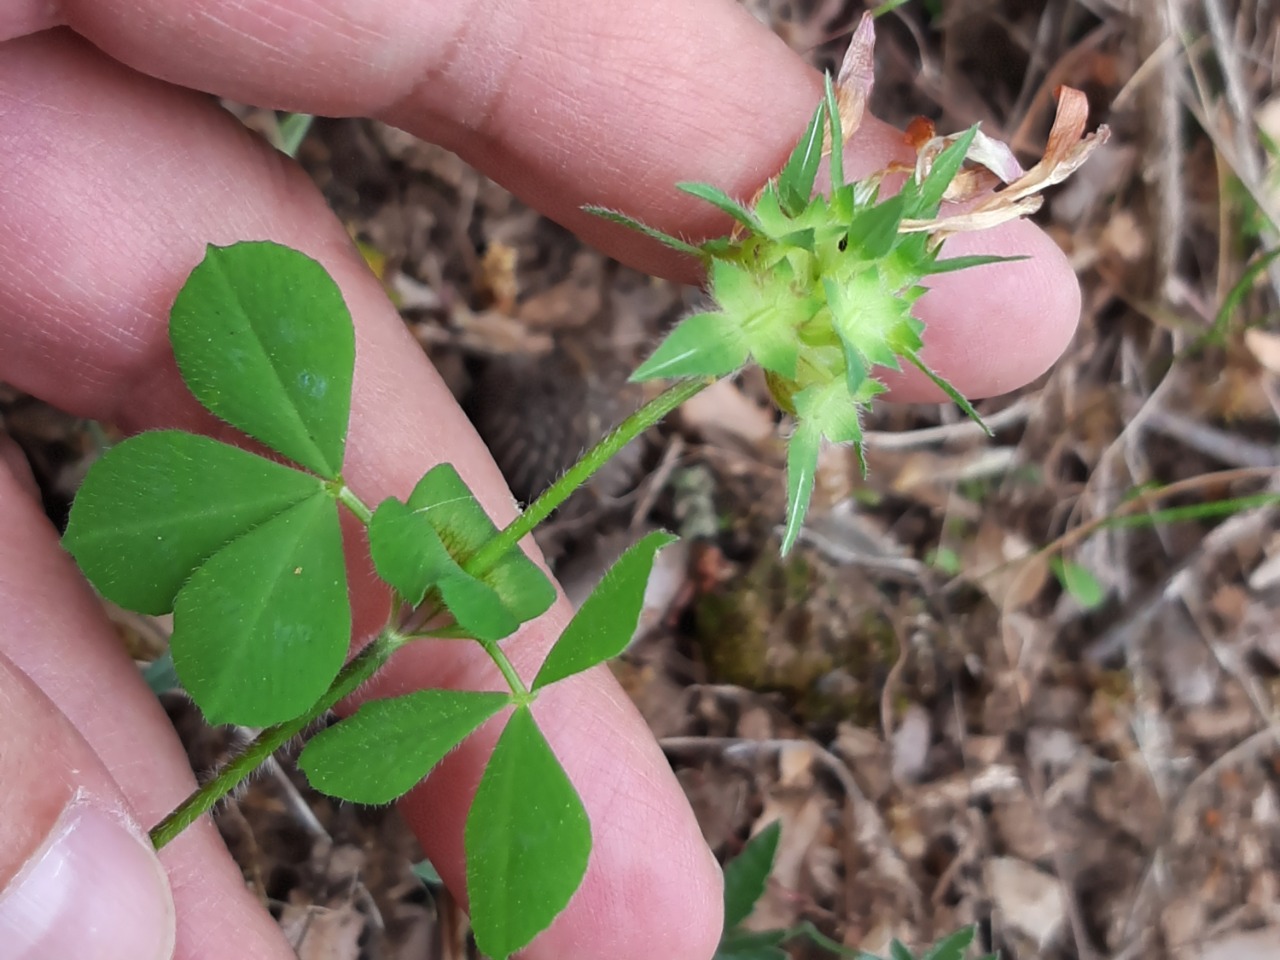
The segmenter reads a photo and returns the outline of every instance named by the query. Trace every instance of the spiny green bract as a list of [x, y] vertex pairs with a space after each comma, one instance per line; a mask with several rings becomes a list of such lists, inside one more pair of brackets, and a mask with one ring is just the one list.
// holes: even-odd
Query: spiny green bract
[[[797, 420], [788, 451], [788, 519], [782, 547], [785, 554], [796, 541], [811, 494], [821, 442], [852, 443], [863, 465], [861, 414], [886, 387], [871, 373], [877, 366], [899, 371], [903, 360], [921, 369], [974, 419], [978, 416], [953, 387], [927, 369], [919, 357], [923, 324], [910, 313], [931, 274], [996, 261], [983, 257], [938, 261], [939, 246], [924, 232], [899, 232], [904, 220], [925, 221], [937, 216], [943, 193], [960, 168], [977, 129], [968, 131], [938, 156], [923, 180], [910, 179], [896, 196], [880, 198], [878, 181], [843, 184], [839, 163], [833, 163], [830, 196], [812, 195], [825, 129], [833, 158], [843, 147], [840, 116], [829, 78], [826, 97], [781, 173], [764, 188], [749, 209], [708, 184], [683, 184], [680, 188], [728, 212], [739, 224], [732, 236], [708, 241], [696, 249], [708, 268], [708, 290], [716, 309], [690, 316], [677, 326], [632, 378], [724, 377], [751, 361], [764, 369], [774, 400]], [[688, 250], [688, 243], [664, 237], [674, 248]], [[622, 215], [598, 211], [626, 223]]]

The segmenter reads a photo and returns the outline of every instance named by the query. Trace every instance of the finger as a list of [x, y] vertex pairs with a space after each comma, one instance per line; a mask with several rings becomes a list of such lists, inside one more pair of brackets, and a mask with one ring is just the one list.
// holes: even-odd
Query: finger
[[4, 783], [3, 814], [0, 818], [0, 942], [5, 943], [5, 955], [20, 960], [53, 957], [95, 956], [107, 960], [170, 960], [175, 934], [174, 908], [165, 873], [119, 789], [86, 742], [27, 677], [0, 654], [0, 707], [6, 720], [0, 728], [0, 783]]
[[0, 428], [0, 469], [7, 469], [21, 490], [25, 492], [34, 499], [39, 497], [39, 488], [29, 463], [20, 447]]
[[[1080, 290], [1066, 257], [1038, 227], [1026, 221], [1014, 221], [992, 231], [954, 235], [943, 246], [943, 259], [970, 255], [1027, 256], [1027, 260], [979, 267], [927, 279], [928, 291], [912, 312], [926, 323], [922, 359], [967, 396], [974, 399], [1004, 394], [1038, 378], [1059, 358], [1074, 336], [1081, 310]], [[937, 388], [911, 367], [899, 373], [886, 372], [883, 378], [894, 401], [936, 402], [942, 398]], [[1037, 317], [1031, 310], [1045, 311]]]
[[[253, 0], [231, 5], [215, 0], [69, 0], [60, 6], [66, 21], [110, 54], [150, 75], [251, 103], [329, 115], [374, 115], [449, 148], [541, 210], [602, 248], [642, 269], [692, 280], [692, 265], [648, 241], [581, 213], [585, 202], [619, 208], [671, 233], [698, 238], [726, 232], [724, 217], [673, 188], [676, 181], [705, 181], [747, 198], [779, 167], [811, 115], [822, 91], [818, 76], [733, 0], [521, 3], [373, 0], [355, 6], [314, 0]], [[954, 244], [1002, 256], [1028, 256], [1025, 262], [941, 276], [916, 312], [928, 325], [929, 358], [966, 396], [991, 396], [1030, 381], [1052, 365], [1072, 336], [1079, 316], [1079, 292], [1068, 261], [1043, 232], [1021, 223]], [[851, 145], [852, 173], [863, 174], [907, 153], [900, 136], [885, 125], [869, 119]], [[894, 379], [895, 399], [939, 399], [939, 391], [914, 370]]]
[[[65, 34], [36, 36], [4, 47], [0, 59], [0, 102], [9, 105], [2, 128], [24, 130], [23, 138], [0, 147], [0, 215], [11, 228], [0, 235], [0, 378], [64, 407], [131, 427], [208, 425], [182, 386], [164, 338], [168, 304], [207, 244], [266, 237], [301, 249], [323, 262], [336, 278], [356, 319], [357, 363], [345, 478], [367, 501], [407, 495], [422, 472], [443, 459], [453, 463], [500, 524], [514, 517], [513, 503], [491, 459], [320, 198], [301, 173], [244, 132], [214, 105], [129, 73]], [[587, 956], [701, 958], [711, 953], [720, 929], [720, 879], [682, 793], [646, 728], [606, 670], [601, 669], [548, 698], [540, 715], [596, 826], [594, 856], [582, 891], [529, 957]], [[434, 806], [417, 798], [405, 808], [433, 863], [462, 892], [461, 836], [475, 778], [458, 785], [436, 777], [427, 789]], [[469, 645], [449, 645], [435, 660], [414, 649], [396, 663], [390, 685], [405, 689], [492, 677]], [[540, 658], [567, 616], [562, 605], [510, 645], [514, 658], [526, 667]], [[454, 761], [454, 772], [478, 769], [484, 760], [483, 743], [463, 745]], [[376, 591], [371, 583], [356, 579], [357, 601]], [[592, 738], [591, 730], [609, 734], [607, 743]]]
[[[0, 933], [5, 955], [31, 959], [51, 957], [167, 958], [174, 941], [174, 907], [177, 911], [176, 960], [286, 960], [294, 955], [250, 894], [210, 821], [201, 822], [160, 853], [173, 895], [155, 875], [155, 861], [142, 831], [188, 795], [195, 785], [184, 753], [163, 710], [146, 685], [39, 508], [10, 470], [0, 470], [0, 667], [0, 773], [4, 810], [0, 823]], [[10, 951], [14, 942], [37, 944]]]

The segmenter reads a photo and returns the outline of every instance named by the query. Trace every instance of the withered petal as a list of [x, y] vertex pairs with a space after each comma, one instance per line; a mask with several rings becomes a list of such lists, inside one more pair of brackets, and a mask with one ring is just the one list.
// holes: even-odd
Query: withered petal
[[844, 137], [846, 142], [860, 126], [874, 83], [874, 48], [875, 40], [874, 19], [868, 10], [863, 16], [851, 39], [835, 81], [835, 93]]

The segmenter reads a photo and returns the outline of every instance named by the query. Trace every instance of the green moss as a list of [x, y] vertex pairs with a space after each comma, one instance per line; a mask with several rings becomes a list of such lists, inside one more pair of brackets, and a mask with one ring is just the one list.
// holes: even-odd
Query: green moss
[[866, 603], [850, 602], [848, 583], [838, 579], [840, 573], [799, 553], [783, 558], [766, 549], [742, 577], [701, 599], [695, 610], [696, 638], [712, 682], [728, 683], [756, 691], [782, 693], [799, 719], [820, 724], [846, 718], [862, 724], [878, 718], [880, 689], [885, 676], [897, 657], [896, 633], [873, 601], [874, 586], [863, 581], [864, 589], [851, 591], [866, 598]]

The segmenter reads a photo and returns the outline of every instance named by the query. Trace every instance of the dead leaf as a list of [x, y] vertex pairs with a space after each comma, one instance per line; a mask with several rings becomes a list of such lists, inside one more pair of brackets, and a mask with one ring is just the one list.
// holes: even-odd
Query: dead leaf
[[[923, 220], [904, 220], [899, 229], [903, 232], [930, 232], [937, 242], [954, 233], [988, 229], [1001, 223], [1024, 216], [1038, 209], [1042, 201], [1041, 192], [1048, 187], [1063, 181], [1084, 163], [1093, 152], [1110, 138], [1109, 128], [1104, 124], [1091, 134], [1084, 134], [1088, 116], [1088, 98], [1080, 91], [1064, 86], [1058, 88], [1058, 111], [1041, 161], [1006, 187], [962, 212]], [[981, 152], [994, 158], [991, 170], [1002, 167], [999, 150], [992, 146], [997, 142], [984, 139]], [[926, 149], [942, 151], [932, 144]]]
[[846, 143], [860, 126], [874, 83], [874, 49], [875, 41], [874, 18], [868, 10], [863, 16], [853, 34], [835, 81], [835, 93], [841, 124], [841, 131]]

